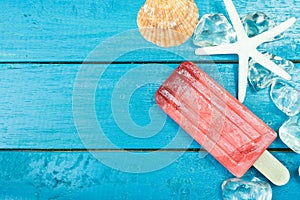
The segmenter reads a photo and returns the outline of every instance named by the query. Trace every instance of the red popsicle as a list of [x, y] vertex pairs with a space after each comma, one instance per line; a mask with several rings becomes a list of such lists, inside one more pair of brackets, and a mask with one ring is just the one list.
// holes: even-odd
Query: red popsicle
[[276, 137], [276, 133], [210, 77], [196, 65], [190, 62], [184, 62], [178, 67], [162, 85], [158, 90], [156, 94], [156, 101], [159, 106], [204, 148], [235, 176], [240, 177], [253, 165], [275, 184], [282, 185], [286, 183], [289, 178], [289, 174], [286, 168], [269, 153], [266, 150]]

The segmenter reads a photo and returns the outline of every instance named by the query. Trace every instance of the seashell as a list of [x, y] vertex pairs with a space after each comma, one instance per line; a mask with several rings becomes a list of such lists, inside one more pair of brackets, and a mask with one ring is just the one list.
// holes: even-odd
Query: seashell
[[198, 22], [198, 18], [199, 16], [197, 7], [193, 0], [146, 0], [145, 4], [143, 5], [138, 14], [137, 21], [138, 26], [140, 32], [145, 39], [159, 46], [164, 47], [176, 46], [182, 44], [191, 37]]

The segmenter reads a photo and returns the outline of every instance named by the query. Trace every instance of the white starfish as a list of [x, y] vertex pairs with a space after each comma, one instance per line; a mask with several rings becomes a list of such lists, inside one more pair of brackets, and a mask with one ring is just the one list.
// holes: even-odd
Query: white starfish
[[228, 54], [238, 54], [239, 58], [239, 71], [238, 98], [240, 102], [243, 102], [245, 98], [247, 85], [248, 61], [250, 57], [270, 71], [279, 76], [285, 79], [290, 80], [291, 76], [285, 71], [274, 63], [268, 58], [257, 50], [257, 48], [259, 45], [272, 39], [276, 36], [283, 32], [295, 23], [296, 19], [293, 17], [273, 28], [254, 37], [249, 38], [246, 33], [241, 22], [235, 7], [231, 0], [224, 0], [225, 5], [229, 16], [233, 26], [237, 35], [237, 42], [229, 44], [227, 44], [211, 47], [207, 47], [196, 49], [195, 54], [198, 55], [205, 55]]

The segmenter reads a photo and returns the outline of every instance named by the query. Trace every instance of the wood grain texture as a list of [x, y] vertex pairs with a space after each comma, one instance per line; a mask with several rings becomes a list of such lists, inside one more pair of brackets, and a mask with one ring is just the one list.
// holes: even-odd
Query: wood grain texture
[[[110, 56], [118, 51], [136, 50], [142, 48], [138, 51], [133, 53], [129, 56], [120, 58], [119, 61], [159, 61], [182, 60], [191, 60], [208, 59], [194, 56], [195, 47], [190, 40], [183, 45], [175, 48], [171, 48], [166, 50], [182, 55], [184, 59], [166, 52], [152, 44], [144, 41], [137, 30], [136, 19], [137, 13], [144, 2], [143, 0], [131, 1], [99, 0], [72, 0], [68, 1], [56, 0], [34, 0], [28, 1], [14, 0], [12, 1], [1, 1], [0, 6], [3, 10], [0, 14], [1, 21], [0, 22], [0, 61], [81, 61], [85, 59], [91, 51], [104, 41], [111, 43], [110, 48], [96, 58], [97, 61], [109, 61]], [[244, 1], [234, 1], [240, 16], [257, 11], [262, 11], [268, 14], [275, 22], [279, 23], [293, 16], [299, 18], [300, 8], [300, 4], [298, 0], [291, 0], [283, 1], [273, 0], [269, 1], [261, 0], [254, 0]], [[300, 25], [297, 21], [293, 28], [288, 31], [283, 39], [279, 41], [266, 44], [262, 46], [261, 50], [267, 50], [280, 56], [291, 59], [299, 59], [298, 53], [300, 49], [299, 42]], [[199, 10], [200, 16], [209, 13], [223, 13], [227, 15], [222, 0], [212, 1], [204, 1], [196, 0]], [[223, 59], [236, 59], [235, 56], [228, 57], [221, 56], [213, 58], [218, 60]], [[136, 30], [132, 32], [126, 32], [130, 30]]]
[[[173, 140], [176, 135], [181, 138], [171, 148], [186, 148], [190, 145], [181, 145], [182, 140], [188, 142], [190, 138], [184, 133], [178, 133], [178, 126], [157, 107], [154, 100], [154, 94], [160, 85], [178, 65], [172, 64], [143, 64], [139, 65], [127, 64], [114, 64], [110, 65], [1, 65], [0, 82], [1, 86], [0, 95], [0, 128], [1, 132], [0, 143], [0, 148], [40, 148], [44, 149], [77, 148], [116, 148], [99, 141], [103, 141], [99, 136], [98, 125], [100, 125], [103, 133], [111, 142], [120, 148], [162, 148]], [[249, 86], [246, 99], [245, 105], [276, 131], [287, 118], [272, 102], [269, 96], [269, 88], [255, 93]], [[200, 64], [202, 68], [236, 97], [237, 64]], [[286, 147], [278, 138], [270, 147], [274, 148]], [[192, 143], [191, 148], [199, 148], [198, 144]], [[83, 86], [74, 92], [76, 84]], [[96, 126], [91, 124], [96, 120]], [[85, 147], [81, 142], [85, 140]], [[73, 109], [77, 110], [74, 115]], [[105, 72], [99, 74], [100, 70]]]
[[[169, 199], [221, 199], [221, 182], [233, 176], [211, 157], [209, 155], [201, 159], [197, 153], [186, 153], [169, 166], [157, 171], [146, 173], [127, 173], [110, 168], [104, 165], [88, 153], [40, 153], [2, 152], [0, 155], [0, 162], [6, 165], [0, 165], [0, 199], [54, 199], [58, 200], [63, 199]], [[300, 163], [300, 157], [294, 153], [275, 153], [274, 155], [286, 165], [292, 175], [290, 182], [286, 185], [281, 187], [272, 186], [274, 200], [281, 200], [296, 199], [300, 194], [298, 189], [300, 185], [300, 181], [297, 170]], [[253, 167], [245, 175], [260, 177], [263, 181], [264, 179]]]
[[[178, 132], [178, 126], [155, 106], [153, 95], [160, 84], [182, 60], [203, 61], [207, 60], [230, 61], [217, 64], [204, 64], [200, 66], [232, 94], [236, 96], [237, 69], [236, 56], [194, 57], [195, 47], [190, 40], [178, 47], [166, 49], [159, 48], [143, 39], [137, 29], [136, 15], [145, 0], [126, 1], [106, 0], [13, 0], [0, 2], [0, 91], [0, 199], [125, 199], [221, 199], [221, 183], [226, 179], [232, 177], [216, 160], [203, 151], [195, 152], [201, 148], [187, 134]], [[275, 0], [233, 0], [241, 16], [258, 10], [267, 13], [277, 24], [293, 16], [300, 18], [300, 0], [279, 1]], [[279, 138], [271, 145], [273, 154], [287, 166], [291, 173], [291, 180], [286, 186], [280, 187], [272, 186], [274, 200], [297, 199], [300, 194], [299, 189], [300, 179], [297, 171], [300, 164], [300, 156], [288, 151]], [[258, 93], [248, 89], [245, 105], [276, 131], [287, 117], [272, 104], [266, 89]], [[300, 25], [298, 20], [281, 40], [260, 46], [261, 51], [267, 50], [282, 57], [299, 61], [300, 41], [299, 37]], [[201, 15], [208, 13], [226, 13], [222, 0], [210, 1], [196, 0]], [[128, 173], [115, 169], [120, 168], [129, 170], [135, 167], [141, 171], [145, 168], [165, 163], [169, 159], [170, 165], [155, 171], [146, 173]], [[141, 160], [136, 164], [126, 157], [133, 154], [142, 156], [152, 155], [152, 160]], [[111, 65], [80, 65], [82, 61], [114, 62], [120, 63]], [[21, 61], [42, 63], [54, 61], [61, 64], [22, 64]], [[247, 175], [262, 177], [255, 169], [251, 169]], [[90, 154], [79, 149], [94, 148], [99, 150]], [[136, 150], [128, 154], [123, 148]], [[174, 60], [177, 64], [163, 64]], [[151, 155], [151, 150], [161, 149]], [[105, 134], [99, 133], [99, 126]], [[194, 148], [187, 152], [183, 152], [188, 148]], [[104, 142], [106, 137], [110, 143]], [[94, 157], [101, 158], [101, 162]]]

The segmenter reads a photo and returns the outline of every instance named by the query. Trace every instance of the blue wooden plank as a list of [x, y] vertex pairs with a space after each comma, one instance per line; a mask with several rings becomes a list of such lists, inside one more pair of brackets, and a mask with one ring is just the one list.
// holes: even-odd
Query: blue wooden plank
[[[171, 56], [149, 43], [145, 42], [137, 31], [129, 33], [127, 31], [137, 29], [136, 20], [137, 13], [145, 0], [131, 1], [91, 0], [72, 0], [68, 1], [54, 0], [49, 0], [41, 1], [35, 0], [29, 1], [13, 0], [11, 1], [1, 1], [0, 6], [3, 10], [0, 14], [0, 61], [83, 61], [93, 49], [103, 42], [111, 38], [110, 43], [110, 48], [105, 50], [102, 55], [95, 58], [99, 61], [112, 61], [110, 56], [115, 54], [120, 51], [136, 50], [137, 51], [121, 58], [122, 61], [167, 61], [181, 59], [174, 55]], [[266, 13], [278, 23], [283, 21], [292, 16], [299, 17], [300, 2], [296, 0], [279, 1], [275, 0], [267, 1], [263, 0], [235, 1], [234, 2], [241, 16], [256, 11], [262, 11]], [[299, 40], [300, 26], [298, 21], [285, 35], [284, 39], [264, 45], [261, 49], [270, 51], [280, 56], [292, 59], [299, 59], [298, 53], [300, 49]], [[207, 13], [226, 13], [222, 0], [210, 1], [206, 1], [196, 0], [199, 10], [201, 16]], [[206, 59], [194, 56], [194, 51], [195, 47], [190, 40], [185, 44], [177, 48], [171, 48], [167, 50], [182, 55], [186, 59], [193, 60]], [[214, 59], [237, 59], [233, 56], [231, 57], [217, 57]]]
[[[203, 158], [199, 157], [198, 153], [186, 153], [168, 166], [159, 170], [147, 173], [127, 173], [120, 170], [111, 168], [104, 165], [94, 157], [88, 153], [59, 153], [49, 152], [45, 153], [25, 152], [0, 152], [0, 159], [0, 199], [55, 199], [59, 200], [64, 199], [209, 199], [221, 199], [221, 185], [224, 180], [233, 176], [211, 157], [207, 156]], [[284, 200], [295, 199], [300, 196], [298, 168], [300, 161], [300, 155], [293, 153], [274, 153], [288, 168], [291, 174], [291, 179], [287, 185], [280, 187], [272, 185], [273, 195], [273, 200]], [[253, 167], [245, 174], [249, 176], [255, 176], [264, 179]], [[164, 156], [163, 154], [172, 154], [169, 152], [161, 152], [161, 156], [158, 155], [156, 163], [159, 163]], [[110, 159], [111, 153], [102, 153], [104, 158]], [[116, 160], [121, 169], [123, 163]], [[139, 169], [143, 170], [143, 166]]]
[[[173, 64], [148, 64], [144, 65], [132, 64], [114, 64], [112, 65], [6, 65], [1, 65], [0, 82], [1, 86], [0, 93], [0, 130], [1, 134], [0, 141], [0, 148], [68, 148], [164, 148], [199, 148], [198, 144], [192, 143], [188, 135], [180, 132], [177, 125], [170, 119], [155, 105], [154, 94], [159, 86], [177, 65]], [[248, 89], [245, 105], [276, 131], [287, 117], [271, 102], [268, 89], [258, 92]], [[231, 94], [236, 95], [237, 73], [237, 64], [200, 64], [201, 68], [227, 89]], [[286, 147], [278, 138], [270, 147], [279, 148]], [[98, 124], [102, 130], [101, 135]], [[171, 143], [171, 146], [165, 146]]]

